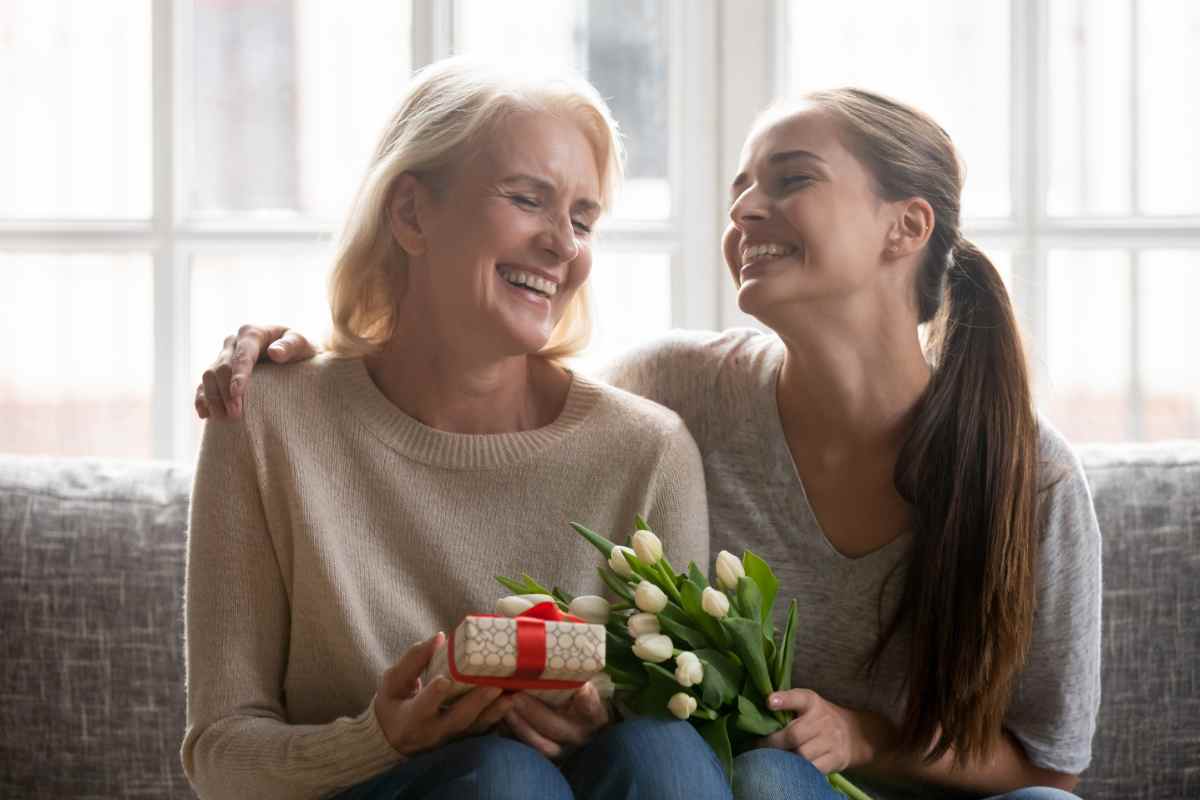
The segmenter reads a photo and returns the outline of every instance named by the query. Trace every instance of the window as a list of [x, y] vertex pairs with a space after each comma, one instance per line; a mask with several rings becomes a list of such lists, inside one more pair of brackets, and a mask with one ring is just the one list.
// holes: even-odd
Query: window
[[626, 132], [628, 182], [600, 233], [592, 279], [599, 320], [595, 344], [578, 365], [583, 370], [641, 338], [675, 325], [714, 326], [717, 276], [713, 270], [682, 271], [703, 261], [682, 231], [716, 240], [711, 197], [717, 167], [709, 137], [695, 135], [697, 118], [713, 109], [711, 96], [694, 87], [708, 75], [707, 49], [684, 46], [707, 20], [688, 13], [685, 0], [522, 0], [515, 2], [416, 0], [134, 0], [111, 7], [78, 0], [15, 0], [0, 7], [0, 70], [42, 79], [0, 84], [0, 100], [16, 122], [0, 130], [0, 277], [8, 291], [0, 302], [0, 328], [10, 342], [38, 339], [37, 348], [6, 348], [0, 358], [0, 408], [19, 422], [0, 431], [0, 451], [192, 459], [200, 430], [189, 407], [195, 380], [227, 334], [243, 321], [286, 321], [317, 337], [328, 327], [324, 288], [332, 238], [378, 135], [413, 68], [453, 52], [534, 61], [549, 70], [574, 69], [588, 76], [609, 99]]
[[753, 0], [131, 0], [113, 5], [73, 0], [10, 0], [0, 5], [0, 71], [37, 78], [0, 82], [0, 104], [9, 111], [0, 144], [0, 334], [25, 346], [0, 348], [0, 408], [16, 423], [0, 427], [1, 451], [192, 459], [199, 429], [190, 409], [194, 383], [226, 334], [243, 321], [285, 321], [319, 337], [325, 329], [324, 281], [332, 237], [387, 115], [413, 69], [450, 53], [473, 53], [583, 71], [609, 99], [627, 134], [628, 183], [599, 236], [593, 282], [598, 321], [596, 343], [580, 369], [668, 327], [716, 328], [753, 322], [739, 313], [718, 249], [727, 183], [750, 122], [775, 96], [852, 82], [896, 95], [929, 111], [949, 129], [967, 161], [966, 227], [1004, 273], [1027, 330], [1041, 407], [1073, 440], [1200, 437], [1200, 334], [1191, 309], [1200, 301], [1200, 60], [1200, 5], [1182, 0], [1016, 0], [1005, 3]]

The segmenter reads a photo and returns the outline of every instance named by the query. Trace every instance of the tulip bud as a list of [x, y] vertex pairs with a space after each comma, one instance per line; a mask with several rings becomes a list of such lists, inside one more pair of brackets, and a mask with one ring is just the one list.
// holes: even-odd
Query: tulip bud
[[610, 604], [602, 597], [591, 595], [583, 595], [577, 597], [569, 603], [568, 612], [581, 619], [585, 622], [602, 625], [608, 622], [610, 610]]
[[637, 530], [632, 537], [633, 548], [639, 560], [648, 565], [654, 565], [661, 559], [663, 552], [663, 547], [660, 539], [652, 532], [648, 530]]
[[535, 605], [545, 602], [555, 602], [551, 596], [542, 594], [524, 594], [504, 597], [496, 602], [496, 614], [508, 617], [516, 617]]
[[668, 599], [665, 593], [655, 584], [646, 580], [642, 580], [635, 589], [634, 597], [636, 606], [642, 611], [656, 614], [660, 612], [666, 607]]
[[728, 551], [722, 550], [718, 555], [716, 561], [716, 576], [718, 585], [722, 588], [729, 591], [736, 591], [739, 579], [746, 576], [743, 564], [738, 558]]
[[632, 569], [626, 560], [625, 553], [634, 554], [634, 551], [628, 547], [618, 545], [613, 548], [608, 563], [610, 568], [621, 577], [626, 579], [634, 577]]
[[698, 706], [697, 700], [693, 697], [686, 693], [681, 692], [673, 695], [668, 702], [668, 708], [673, 715], [681, 720], [686, 720], [694, 713]]
[[640, 636], [660, 633], [661, 627], [656, 615], [652, 613], [647, 613], [643, 612], [632, 615], [629, 619], [627, 625], [628, 630], [632, 638], [636, 639]]
[[659, 664], [671, 657], [674, 648], [673, 643], [668, 636], [661, 634], [647, 634], [637, 638], [632, 647], [633, 653], [641, 660]]
[[728, 597], [720, 591], [711, 587], [706, 587], [702, 593], [702, 609], [709, 615], [719, 619], [723, 618], [728, 615], [730, 606]]
[[675, 676], [678, 683], [684, 687], [699, 685], [703, 680], [704, 675], [703, 666], [698, 657], [693, 652], [681, 652], [675, 659], [676, 665]]

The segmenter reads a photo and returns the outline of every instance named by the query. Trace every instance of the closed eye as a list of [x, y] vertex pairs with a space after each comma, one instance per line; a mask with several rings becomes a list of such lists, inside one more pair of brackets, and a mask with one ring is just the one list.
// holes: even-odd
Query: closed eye
[[538, 199], [532, 196], [516, 194], [509, 195], [509, 197], [512, 202], [517, 205], [526, 208], [540, 208], [540, 203]]
[[804, 186], [812, 183], [814, 179], [809, 176], [803, 175], [792, 175], [782, 177], [780, 181], [781, 185], [785, 188], [795, 188]]

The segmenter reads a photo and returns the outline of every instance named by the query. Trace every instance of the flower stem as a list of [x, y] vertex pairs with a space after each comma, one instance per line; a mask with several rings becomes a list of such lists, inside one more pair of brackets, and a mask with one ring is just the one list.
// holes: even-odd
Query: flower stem
[[869, 796], [864, 793], [839, 773], [830, 773], [827, 777], [830, 784], [836, 789], [844, 794], [852, 800], [872, 800]]

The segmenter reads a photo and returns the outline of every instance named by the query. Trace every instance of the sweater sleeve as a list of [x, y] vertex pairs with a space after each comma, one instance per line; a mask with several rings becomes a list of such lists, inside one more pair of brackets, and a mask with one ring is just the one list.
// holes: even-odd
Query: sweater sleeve
[[1089, 765], [1100, 700], [1101, 600], [1101, 537], [1087, 482], [1079, 460], [1060, 436], [1043, 425], [1044, 462], [1052, 479], [1044, 499], [1034, 631], [1028, 656], [1004, 724], [1021, 743], [1032, 762], [1042, 768], [1078, 775]]
[[278, 555], [269, 530], [254, 457], [245, 423], [206, 424], [194, 481], [189, 529], [186, 586], [187, 726], [181, 752], [184, 771], [201, 798], [314, 798], [362, 781], [397, 763], [401, 758], [389, 745], [378, 724], [372, 704], [356, 716], [317, 725], [289, 725], [283, 687], [289, 643], [290, 612], [288, 594]]
[[688, 562], [694, 561], [702, 572], [707, 574], [709, 563], [709, 523], [703, 465], [697, 445], [681, 421], [677, 421], [675, 427], [667, 434], [660, 457], [649, 486], [646, 505], [649, 525], [662, 539], [667, 557], [677, 570], [686, 570]]

